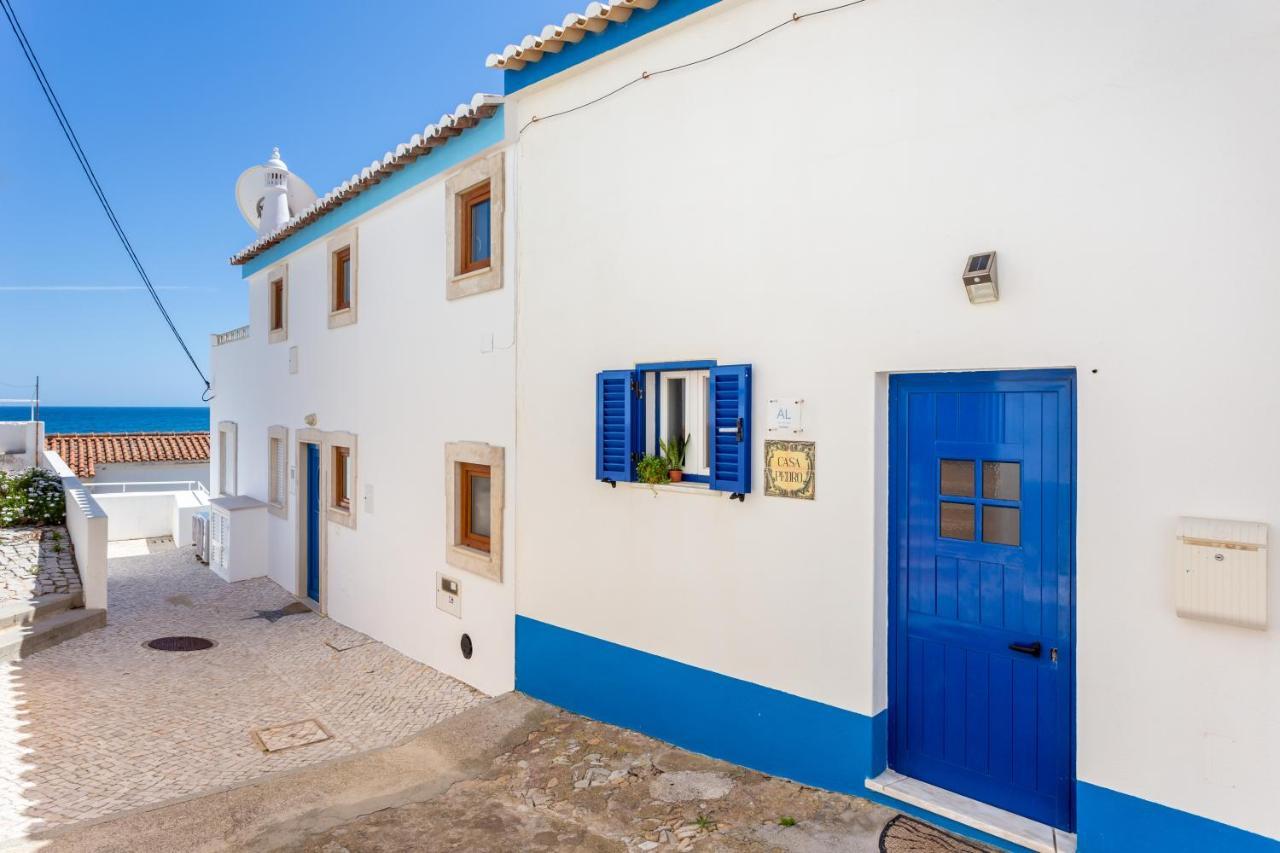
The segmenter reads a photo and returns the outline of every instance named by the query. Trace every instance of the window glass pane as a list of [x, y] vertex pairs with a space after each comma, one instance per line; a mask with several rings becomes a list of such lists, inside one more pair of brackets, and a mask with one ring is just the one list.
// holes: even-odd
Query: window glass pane
[[1016, 508], [991, 505], [983, 505], [983, 542], [1016, 546], [1020, 546], [1020, 510]]
[[1014, 462], [989, 462], [983, 462], [983, 497], [990, 499], [1009, 500], [1013, 501], [1020, 500], [1020, 463]]
[[975, 540], [975, 507], [971, 504], [956, 503], [942, 501], [940, 505], [939, 518], [940, 516], [939, 532], [940, 536], [953, 539], [970, 540]]
[[340, 304], [343, 308], [351, 305], [351, 269], [350, 256], [344, 257], [341, 266], [341, 298]]
[[687, 434], [686, 429], [685, 406], [685, 378], [668, 378], [665, 383], [664, 391], [661, 402], [666, 427], [663, 438], [668, 442], [678, 439], [683, 439]]
[[490, 509], [491, 481], [489, 476], [480, 476], [472, 474], [470, 478], [470, 531], [476, 535], [486, 537], [490, 537]]
[[469, 250], [469, 260], [473, 263], [487, 261], [490, 257], [490, 215], [491, 201], [487, 198], [472, 205], [469, 212], [471, 240]]
[[940, 460], [940, 494], [947, 495], [971, 497], [975, 496], [975, 463], [971, 460], [945, 460]]

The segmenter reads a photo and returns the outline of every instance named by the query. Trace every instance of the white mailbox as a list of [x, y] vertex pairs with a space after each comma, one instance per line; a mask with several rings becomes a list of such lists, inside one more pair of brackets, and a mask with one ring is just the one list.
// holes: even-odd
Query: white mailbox
[[1212, 621], [1259, 629], [1266, 629], [1268, 592], [1267, 571], [1267, 525], [1263, 523], [1184, 517], [1179, 520], [1175, 576], [1175, 603], [1178, 616]]

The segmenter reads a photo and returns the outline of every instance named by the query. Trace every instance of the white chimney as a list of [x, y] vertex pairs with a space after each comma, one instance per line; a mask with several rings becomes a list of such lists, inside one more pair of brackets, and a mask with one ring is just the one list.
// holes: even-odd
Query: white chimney
[[263, 195], [261, 201], [260, 220], [258, 226], [258, 233], [260, 237], [271, 233], [287, 222], [291, 217], [288, 199], [288, 194], [290, 174], [287, 165], [281, 160], [278, 147], [273, 148], [272, 157], [263, 164]]

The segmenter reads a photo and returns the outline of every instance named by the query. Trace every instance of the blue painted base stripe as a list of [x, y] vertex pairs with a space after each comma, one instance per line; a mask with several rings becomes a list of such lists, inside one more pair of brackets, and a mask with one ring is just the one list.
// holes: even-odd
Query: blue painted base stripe
[[[805, 784], [862, 797], [916, 817], [955, 834], [978, 840], [1000, 849], [1018, 851], [1024, 849], [865, 788], [864, 781], [885, 769], [887, 712], [870, 717], [595, 638], [517, 614], [516, 621], [516, 688], [528, 695], [594, 719], [629, 728], [684, 748]], [[1166, 851], [1170, 853], [1221, 851], [1236, 853], [1280, 853], [1280, 841], [1081, 781], [1077, 786], [1078, 849], [1083, 853]]]
[[880, 771], [873, 768], [874, 740], [883, 739], [885, 714], [869, 717], [622, 646], [522, 616], [516, 616], [516, 688], [524, 693], [588, 717], [626, 727], [680, 746], [775, 775], [834, 790], [862, 791], [865, 778]]
[[1077, 799], [1078, 849], [1083, 853], [1103, 853], [1107, 851], [1181, 853], [1207, 853], [1211, 851], [1238, 853], [1280, 853], [1280, 840], [1269, 838], [1203, 817], [1085, 782], [1077, 782]]

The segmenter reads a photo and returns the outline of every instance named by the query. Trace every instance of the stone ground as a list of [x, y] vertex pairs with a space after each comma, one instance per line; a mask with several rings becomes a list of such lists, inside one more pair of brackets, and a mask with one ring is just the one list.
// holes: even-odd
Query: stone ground
[[375, 812], [303, 838], [286, 848], [314, 853], [366, 853], [414, 850], [502, 853], [525, 851], [638, 851], [644, 853], [719, 851], [813, 853], [977, 853], [985, 849], [863, 799], [814, 789], [677, 749], [639, 734], [557, 711], [515, 748], [495, 758], [489, 768], [475, 778], [452, 786], [442, 797]]
[[626, 853], [724, 851], [802, 853], [983, 853], [984, 849], [862, 799], [816, 790], [679, 750], [633, 732], [587, 720], [515, 693], [479, 704], [395, 746], [268, 777], [245, 786], [45, 834], [11, 849], [47, 853], [214, 853], [218, 851], [305, 851], [309, 853], [375, 853], [395, 851]]
[[70, 538], [64, 526], [41, 527], [29, 527], [0, 529], [0, 601], [25, 600], [44, 594], [75, 592], [82, 589]]
[[[485, 700], [483, 694], [311, 611], [283, 616], [272, 612], [294, 601], [281, 587], [264, 578], [229, 585], [194, 560], [191, 550], [166, 542], [113, 543], [109, 556], [109, 625], [0, 668], [0, 840], [247, 782], [276, 771], [296, 769], [395, 743]], [[198, 652], [160, 652], [143, 647], [146, 641], [166, 635], [197, 635], [215, 640], [215, 648]], [[264, 734], [270, 743], [302, 743], [317, 735], [322, 741], [271, 752], [263, 751], [261, 730], [298, 723], [303, 725]]]

